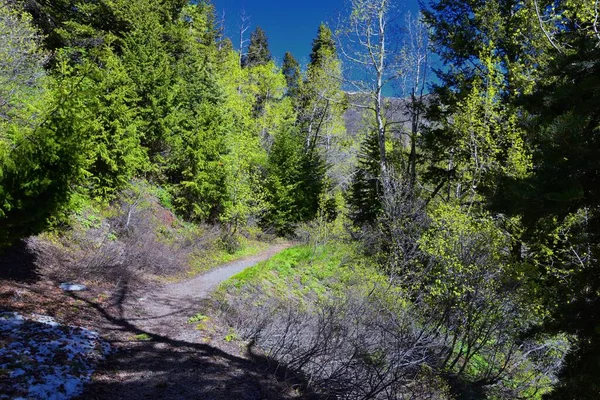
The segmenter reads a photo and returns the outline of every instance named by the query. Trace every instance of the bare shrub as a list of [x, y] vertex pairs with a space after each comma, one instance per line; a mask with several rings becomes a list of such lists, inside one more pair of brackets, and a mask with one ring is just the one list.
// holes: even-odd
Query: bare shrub
[[162, 207], [155, 198], [142, 188], [134, 188], [121, 194], [106, 213], [107, 217], [99, 217], [97, 212], [82, 213], [75, 218], [70, 229], [57, 236], [45, 235], [29, 239], [29, 245], [37, 254], [37, 265], [42, 274], [54, 280], [98, 280], [116, 283], [125, 281], [130, 283], [141, 280], [150, 275], [166, 276], [182, 272], [186, 267], [190, 255], [195, 251], [208, 248], [217, 240], [218, 230], [197, 228], [189, 229], [182, 225], [171, 212]]
[[294, 299], [265, 298], [252, 302], [247, 300], [252, 294], [235, 296], [224, 310], [224, 317], [244, 338], [252, 340], [273, 359], [290, 369], [302, 373], [306, 378], [310, 386], [323, 393], [342, 399], [445, 399], [444, 384], [430, 373], [437, 363], [435, 356], [438, 344], [434, 336], [408, 308], [392, 307], [384, 300], [386, 288], [375, 288], [369, 293], [350, 291], [342, 297], [319, 300], [308, 305]]
[[412, 284], [421, 278], [415, 275], [415, 270], [421, 270], [428, 265], [428, 261], [421, 250], [419, 241], [423, 233], [428, 229], [430, 221], [426, 211], [426, 202], [416, 194], [414, 188], [410, 186], [406, 177], [396, 176], [392, 170], [390, 178], [386, 180], [386, 189], [381, 199], [383, 211], [378, 220], [376, 229], [366, 234], [363, 243], [373, 249], [375, 254], [379, 255], [379, 263], [388, 274], [397, 279], [402, 279], [405, 285]]
[[[452, 207], [444, 207], [428, 215], [424, 204], [401, 179], [387, 179], [387, 189], [382, 201], [382, 213], [377, 223], [362, 233], [362, 244], [370, 259], [375, 259], [388, 277], [389, 287], [376, 286], [369, 292], [350, 287], [342, 297], [311, 299], [279, 298], [270, 296], [258, 287], [242, 287], [225, 309], [226, 320], [245, 338], [252, 340], [276, 361], [304, 375], [312, 386], [329, 395], [345, 399], [413, 399], [444, 398], [448, 391], [466, 398], [485, 398], [489, 396], [501, 399], [523, 398], [550, 389], [567, 343], [557, 338], [523, 339], [524, 334], [536, 318], [535, 311], [526, 301], [527, 293], [514, 276], [511, 261], [507, 258], [508, 238], [490, 218], [475, 218]], [[331, 228], [317, 220], [302, 229], [306, 243], [317, 248], [331, 236]]]

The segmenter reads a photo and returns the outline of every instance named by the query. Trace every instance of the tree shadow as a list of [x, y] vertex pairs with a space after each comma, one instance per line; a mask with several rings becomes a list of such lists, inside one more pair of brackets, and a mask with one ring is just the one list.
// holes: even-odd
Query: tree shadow
[[35, 253], [30, 249], [27, 243], [23, 240], [0, 252], [0, 280], [12, 281], [22, 283], [34, 283], [39, 281], [40, 277], [37, 270]]
[[124, 316], [122, 302], [128, 297], [126, 285], [122, 285], [112, 312], [101, 304], [74, 293], [69, 294], [96, 310], [117, 334], [113, 344], [119, 341], [127, 342], [122, 350], [109, 356], [106, 361], [100, 364], [93, 382], [87, 385], [83, 394], [77, 399], [199, 399], [214, 400], [303, 399], [325, 399], [307, 391], [306, 379], [280, 366], [273, 360], [254, 351], [251, 344], [248, 349], [248, 359], [235, 356], [208, 344], [173, 339], [165, 335], [149, 332], [134, 325], [135, 319], [129, 319]]
[[472, 382], [462, 379], [455, 375], [449, 373], [444, 375], [445, 380], [448, 384], [453, 399], [460, 400], [477, 400], [487, 398], [485, 388], [486, 384], [490, 384], [494, 382], [485, 383], [487, 382]]

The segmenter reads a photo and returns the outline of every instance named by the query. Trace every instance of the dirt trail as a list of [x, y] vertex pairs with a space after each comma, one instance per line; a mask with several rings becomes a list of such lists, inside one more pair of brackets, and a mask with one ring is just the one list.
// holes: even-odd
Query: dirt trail
[[289, 246], [289, 244], [274, 245], [261, 254], [226, 264], [205, 274], [180, 282], [168, 284], [157, 290], [147, 292], [137, 299], [137, 303], [129, 303], [134, 314], [130, 314], [128, 319], [139, 329], [152, 334], [163, 335], [175, 340], [196, 341], [200, 336], [197, 330], [190, 329], [187, 319], [201, 311], [201, 304], [220, 283], [249, 267], [253, 266], [260, 262], [268, 259]]
[[259, 255], [227, 264], [206, 274], [181, 282], [129, 293], [125, 287], [116, 306], [109, 309], [93, 303], [89, 304], [103, 314], [106, 325], [97, 328], [110, 338], [121, 349], [106, 361], [94, 376], [93, 381], [86, 389], [81, 399], [160, 399], [251, 400], [300, 398], [292, 388], [297, 382], [280, 381], [269, 370], [268, 362], [264, 357], [247, 354], [239, 343], [229, 343], [223, 340], [223, 332], [210, 331], [219, 327], [199, 330], [187, 322], [188, 318], [203, 311], [203, 302], [219, 283], [241, 271], [280, 252], [290, 245], [276, 245]]

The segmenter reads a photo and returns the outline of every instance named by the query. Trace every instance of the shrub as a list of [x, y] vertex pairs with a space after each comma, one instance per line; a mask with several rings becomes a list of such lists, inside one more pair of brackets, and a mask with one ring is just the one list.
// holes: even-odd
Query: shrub
[[115, 283], [120, 282], [134, 282], [149, 276], [165, 276], [177, 274], [184, 270], [193, 251], [207, 246], [212, 243], [210, 231], [199, 228], [193, 228], [182, 223], [168, 210], [161, 206], [149, 187], [145, 184], [137, 183], [123, 193], [109, 206], [96, 209], [88, 207], [71, 218], [71, 225], [68, 230], [57, 233], [47, 234], [29, 239], [28, 244], [37, 254], [37, 265], [43, 275], [55, 280], [80, 280], [84, 279], [99, 280]]

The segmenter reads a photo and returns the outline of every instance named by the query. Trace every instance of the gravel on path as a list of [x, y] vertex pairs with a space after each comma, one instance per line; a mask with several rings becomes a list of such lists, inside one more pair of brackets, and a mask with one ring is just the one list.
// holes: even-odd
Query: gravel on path
[[104, 330], [113, 332], [114, 342], [120, 342], [121, 350], [110, 356], [107, 363], [102, 364], [80, 399], [188, 399], [227, 400], [298, 399], [300, 395], [296, 391], [297, 380], [283, 380], [271, 372], [265, 357], [248, 354], [239, 344], [223, 341], [222, 332], [207, 331], [187, 322], [189, 318], [201, 312], [210, 293], [222, 282], [241, 271], [273, 256], [291, 245], [283, 244], [273, 246], [261, 254], [227, 264], [206, 274], [180, 282], [130, 292], [125, 285], [113, 311], [105, 312], [106, 319], [109, 323]]

